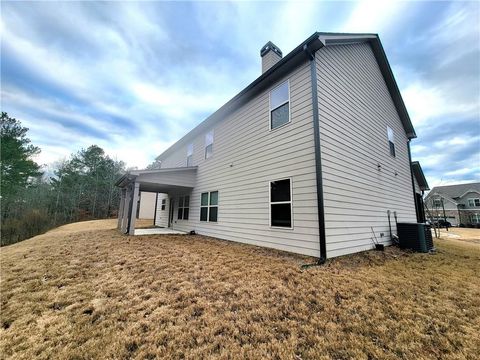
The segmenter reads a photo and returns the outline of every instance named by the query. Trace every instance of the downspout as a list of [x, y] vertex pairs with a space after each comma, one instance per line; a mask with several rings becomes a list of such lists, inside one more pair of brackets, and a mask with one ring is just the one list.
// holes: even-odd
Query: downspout
[[411, 175], [411, 179], [413, 195], [415, 208], [416, 216], [417, 222], [419, 217], [418, 211], [418, 207], [416, 195], [414, 180], [412, 165], [411, 151], [410, 147], [410, 143], [411, 139], [408, 139], [407, 144], [408, 149], [409, 165]]
[[315, 156], [316, 177], [317, 199], [318, 222], [319, 230], [319, 237], [320, 255], [318, 260], [318, 264], [324, 264], [327, 258], [326, 249], [325, 221], [324, 212], [323, 182], [322, 173], [320, 143], [319, 112], [318, 105], [317, 76], [315, 54], [311, 52], [307, 45], [305, 45], [304, 50], [310, 61], [311, 78], [312, 88], [312, 97], [313, 119], [314, 138]]

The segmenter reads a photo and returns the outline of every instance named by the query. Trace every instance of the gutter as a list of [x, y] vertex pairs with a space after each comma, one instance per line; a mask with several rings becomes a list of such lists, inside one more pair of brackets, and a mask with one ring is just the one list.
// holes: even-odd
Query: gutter
[[318, 103], [317, 76], [315, 56], [317, 49], [311, 50], [306, 43], [304, 46], [304, 50], [310, 61], [310, 66], [312, 90], [313, 127], [314, 133], [315, 160], [316, 178], [317, 201], [319, 236], [319, 246], [320, 252], [318, 261], [316, 265], [321, 265], [325, 263], [327, 258], [326, 247], [325, 221], [324, 212], [323, 180], [321, 159], [320, 138], [319, 115]]

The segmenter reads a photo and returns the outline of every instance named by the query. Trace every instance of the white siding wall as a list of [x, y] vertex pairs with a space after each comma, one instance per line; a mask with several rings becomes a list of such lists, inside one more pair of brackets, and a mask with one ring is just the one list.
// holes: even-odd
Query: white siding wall
[[[193, 140], [193, 165], [198, 166], [197, 184], [191, 195], [189, 221], [177, 220], [177, 201], [175, 201], [174, 228], [185, 231], [194, 230], [198, 233], [220, 238], [315, 256], [319, 256], [318, 224], [315, 175], [310, 70], [307, 62], [289, 75], [290, 91], [291, 123], [274, 131], [269, 130], [269, 89], [233, 113], [214, 127], [213, 157], [204, 160], [204, 149], [205, 133]], [[282, 179], [292, 177], [293, 193], [293, 230], [273, 229], [269, 227], [269, 181]], [[219, 211], [217, 223], [200, 222], [200, 197], [202, 192], [219, 190]], [[162, 160], [162, 168], [169, 168], [186, 166], [187, 146]]]
[[[167, 227], [168, 225], [169, 203], [168, 195], [167, 194], [159, 193], [158, 196], [157, 203], [157, 207], [155, 217], [155, 225], [161, 227]], [[163, 211], [162, 208], [162, 200], [165, 200], [165, 208]]]
[[141, 192], [140, 197], [139, 218], [140, 219], [153, 219], [155, 210], [156, 193], [146, 192]]
[[[372, 226], [378, 239], [386, 243], [390, 242], [387, 209], [392, 212], [393, 233], [396, 232], [393, 211], [397, 211], [398, 221], [416, 222], [415, 210], [407, 145], [407, 137], [373, 53], [368, 43], [353, 45], [330, 46], [317, 51], [318, 90], [319, 94], [320, 130], [327, 248], [327, 256], [331, 257], [366, 250], [372, 248]], [[387, 135], [387, 125], [394, 130], [395, 137], [396, 157], [390, 156]], [[381, 170], [377, 170], [377, 164], [381, 164]], [[382, 239], [380, 233], [385, 234]]]

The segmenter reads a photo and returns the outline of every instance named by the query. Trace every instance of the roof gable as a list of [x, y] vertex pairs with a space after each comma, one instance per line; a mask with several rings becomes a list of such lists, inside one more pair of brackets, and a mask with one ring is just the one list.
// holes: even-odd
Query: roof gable
[[462, 197], [469, 192], [475, 192], [480, 193], [480, 181], [475, 183], [471, 183], [452, 185], [440, 186], [434, 187], [431, 191], [427, 196], [428, 197], [434, 194], [442, 194], [452, 199], [458, 198]]
[[247, 102], [259, 93], [275, 83], [278, 80], [289, 73], [318, 50], [325, 46], [351, 44], [365, 42], [370, 43], [391, 96], [406, 133], [409, 139], [416, 138], [416, 134], [389, 64], [378, 34], [361, 34], [316, 32], [303, 42], [255, 80], [239, 93], [169, 148], [155, 159], [161, 160], [177, 149], [187, 145], [189, 141], [207, 131], [217, 123], [223, 120], [232, 112]]

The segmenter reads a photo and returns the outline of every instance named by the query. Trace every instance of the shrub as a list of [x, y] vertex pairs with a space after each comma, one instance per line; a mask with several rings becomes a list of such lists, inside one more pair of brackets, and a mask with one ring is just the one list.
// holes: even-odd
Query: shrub
[[3, 221], [1, 225], [0, 237], [1, 239], [0, 245], [3, 246], [15, 243], [42, 233], [53, 227], [53, 225], [49, 215], [45, 212], [37, 209], [30, 209], [20, 218], [8, 218]]

